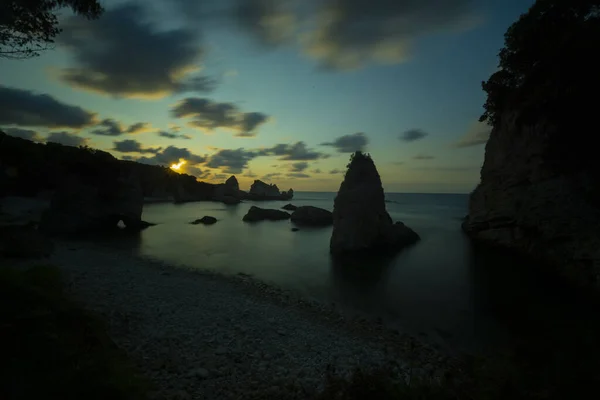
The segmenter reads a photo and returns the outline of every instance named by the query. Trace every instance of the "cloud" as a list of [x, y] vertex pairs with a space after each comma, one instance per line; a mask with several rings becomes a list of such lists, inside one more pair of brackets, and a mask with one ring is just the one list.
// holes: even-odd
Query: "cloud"
[[69, 132], [63, 131], [49, 133], [46, 139], [46, 143], [57, 143], [68, 146], [73, 146], [75, 147], [87, 145], [89, 144], [89, 139], [77, 135]]
[[356, 151], [364, 151], [369, 141], [367, 137], [364, 133], [355, 133], [346, 135], [336, 138], [333, 142], [329, 142], [321, 143], [322, 146], [331, 146], [336, 148], [337, 152], [342, 153], [352, 153]]
[[328, 154], [323, 153], [308, 149], [306, 145], [302, 140], [293, 144], [277, 144], [272, 147], [257, 150], [257, 154], [265, 156], [279, 156], [280, 160], [299, 161], [305, 161], [316, 160], [322, 158], [329, 158]]
[[247, 166], [249, 161], [258, 156], [254, 151], [248, 151], [242, 148], [236, 149], [223, 149], [210, 156], [206, 164], [209, 168], [220, 168], [223, 172], [231, 174], [240, 174]]
[[310, 175], [303, 173], [289, 173], [285, 176], [296, 178], [310, 178]]
[[237, 132], [236, 136], [243, 137], [251, 137], [256, 135], [256, 129], [269, 120], [269, 116], [259, 112], [242, 112], [233, 103], [220, 103], [204, 98], [187, 98], [182, 100], [172, 108], [172, 115], [176, 118], [191, 118], [188, 124], [194, 127], [209, 131], [219, 128], [227, 128]]
[[410, 142], [416, 141], [425, 138], [429, 134], [420, 129], [410, 129], [400, 134], [399, 138], [401, 141]]
[[343, 171], [338, 169], [332, 169], [332, 170], [328, 172], [331, 174], [339, 174], [343, 173]]
[[36, 142], [40, 142], [44, 140], [36, 131], [32, 130], [17, 128], [1, 128], [0, 130], [11, 136], [20, 138]]
[[199, 42], [196, 30], [191, 28], [162, 29], [145, 20], [144, 9], [141, 4], [130, 3], [106, 10], [99, 20], [89, 21], [82, 17], [74, 16], [67, 19], [60, 25], [64, 32], [57, 37], [57, 43], [72, 54], [75, 66], [62, 69], [59, 78], [74, 87], [110, 96], [132, 98], [161, 98], [171, 94], [191, 91], [206, 92], [214, 89], [215, 83], [212, 79], [195, 74], [202, 59], [205, 51]]
[[291, 2], [283, 0], [236, 0], [233, 8], [231, 14], [232, 19], [238, 26], [258, 39], [260, 43], [267, 46], [278, 45], [289, 42], [294, 38], [297, 23], [295, 14], [288, 6]]
[[147, 148], [143, 147], [141, 143], [137, 140], [127, 139], [128, 140], [116, 141], [113, 142], [114, 145], [113, 150], [124, 153], [129, 153], [133, 152], [138, 153], [149, 153], [156, 154], [160, 152], [163, 148]]
[[160, 131], [156, 133], [158, 134], [158, 136], [167, 138], [172, 139], [191, 139], [192, 137], [188, 135], [184, 134], [172, 133], [164, 131]]
[[400, 166], [405, 164], [403, 163], [405, 162], [400, 161], [396, 161], [391, 163], [394, 165]]
[[90, 133], [97, 135], [108, 136], [120, 136], [126, 134], [134, 134], [146, 132], [152, 129], [151, 125], [149, 123], [139, 122], [131, 125], [127, 127], [122, 125], [121, 123], [113, 119], [104, 119], [96, 125], [100, 127], [91, 131]]
[[457, 142], [453, 144], [453, 147], [458, 148], [462, 148], [476, 146], [485, 144], [488, 141], [492, 128], [484, 122], [476, 122], [471, 124], [467, 132]]
[[415, 39], [434, 32], [463, 30], [474, 26], [475, 19], [472, 10], [473, 0], [394, 0], [323, 0], [318, 11], [317, 27], [304, 37], [305, 50], [311, 56], [317, 59], [324, 68], [339, 70], [356, 69], [370, 62], [381, 63], [398, 63], [406, 61], [410, 57], [412, 44]]
[[[197, 176], [202, 175], [197, 171], [202, 171], [196, 166], [206, 162], [206, 157], [194, 154], [186, 148], [180, 148], [173, 146], [169, 146], [166, 148], [144, 148], [138, 141], [129, 139], [130, 140], [114, 141], [115, 148], [113, 150], [124, 152], [147, 153], [154, 154], [150, 157], [146, 156], [122, 158], [146, 164], [155, 165], [165, 165], [169, 166], [182, 160], [186, 161], [185, 167], [183, 172], [190, 171], [196, 171], [193, 173]], [[192, 169], [195, 165], [197, 169]]]
[[413, 159], [418, 160], [431, 160], [435, 158], [434, 156], [424, 154], [421, 154], [414, 156]]
[[311, 172], [315, 174], [319, 174], [323, 172], [321, 170], [317, 168], [317, 169], [312, 170]]
[[291, 163], [290, 170], [293, 172], [301, 172], [307, 169], [309, 165], [308, 166], [308, 162], [297, 162], [292, 164]]
[[86, 110], [78, 106], [70, 105], [62, 102], [47, 94], [37, 94], [31, 91], [21, 89], [11, 88], [0, 85], [0, 124], [34, 127], [65, 128], [82, 128], [96, 123], [96, 114]]
[[261, 178], [261, 180], [271, 180], [271, 178], [278, 177], [282, 175], [281, 173], [270, 173], [263, 175]]
[[242, 176], [246, 177], [251, 178], [256, 178], [258, 175], [249, 170]]
[[446, 172], [458, 172], [475, 171], [480, 169], [480, 166], [474, 165], [468, 166], [423, 166], [410, 168], [413, 170], [429, 171]]

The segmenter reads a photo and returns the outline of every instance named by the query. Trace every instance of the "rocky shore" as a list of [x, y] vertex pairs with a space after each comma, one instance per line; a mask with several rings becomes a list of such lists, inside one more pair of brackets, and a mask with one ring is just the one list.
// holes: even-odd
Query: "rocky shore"
[[[84, 307], [106, 317], [110, 335], [118, 346], [125, 350], [154, 387], [154, 399], [234, 399], [267, 396], [274, 398], [308, 398], [322, 389], [326, 370], [333, 367], [338, 375], [347, 376], [357, 367], [366, 368], [386, 366], [400, 379], [418, 376], [441, 377], [446, 369], [450, 369], [451, 359], [433, 348], [375, 322], [347, 317], [333, 307], [309, 301], [246, 276], [227, 277], [208, 272], [173, 267], [87, 242], [60, 241], [47, 261], [60, 267], [64, 274], [69, 291]], [[27, 265], [33, 261], [22, 261], [16, 264]]]

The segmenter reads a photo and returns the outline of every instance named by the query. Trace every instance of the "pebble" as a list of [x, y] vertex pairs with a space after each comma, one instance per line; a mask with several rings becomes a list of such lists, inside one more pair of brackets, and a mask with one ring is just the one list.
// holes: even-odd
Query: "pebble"
[[[72, 295], [89, 309], [107, 316], [110, 336], [140, 367], [160, 394], [157, 398], [219, 400], [235, 400], [254, 390], [280, 396], [284, 387], [293, 384], [312, 389], [322, 385], [327, 366], [336, 360], [338, 369], [349, 372], [360, 362], [361, 367], [380, 366], [392, 361], [399, 361], [400, 355], [385, 350], [383, 334], [357, 335], [354, 328], [344, 328], [338, 315], [322, 306], [314, 307], [307, 302], [303, 306], [288, 295], [282, 296], [280, 290], [266, 285], [254, 286], [250, 278], [242, 282], [181, 269], [172, 274], [165, 265], [138, 258], [132, 254], [97, 244], [77, 243], [80, 251], [74, 252], [58, 242], [50, 261], [62, 269], [67, 280], [77, 283], [71, 286]], [[326, 322], [321, 312], [326, 312], [330, 322]], [[164, 278], [163, 271], [171, 274], [168, 280]], [[432, 353], [432, 357], [439, 357], [439, 353]], [[296, 307], [301, 307], [302, 312], [296, 312]], [[426, 361], [438, 364], [436, 359]]]

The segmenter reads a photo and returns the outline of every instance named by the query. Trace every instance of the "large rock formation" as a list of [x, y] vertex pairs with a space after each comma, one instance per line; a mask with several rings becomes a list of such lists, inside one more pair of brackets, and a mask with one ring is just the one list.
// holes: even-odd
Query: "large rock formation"
[[380, 250], [398, 250], [419, 240], [419, 236], [411, 229], [400, 223], [394, 224], [385, 207], [385, 197], [380, 177], [371, 157], [360, 152], [353, 153], [353, 155], [346, 174], [334, 202], [333, 221], [333, 230], [330, 243], [330, 251], [334, 254]]
[[127, 228], [138, 229], [148, 226], [141, 219], [143, 204], [143, 193], [138, 180], [133, 177], [119, 177], [113, 180], [104, 181], [82, 182], [77, 179], [68, 179], [56, 192], [50, 203], [50, 208], [43, 213], [40, 223], [40, 229], [47, 233], [58, 234], [73, 234], [114, 229], [121, 220]]
[[217, 186], [214, 192], [213, 200], [222, 202], [229, 205], [232, 205], [240, 203], [241, 199], [245, 198], [246, 193], [239, 189], [239, 184], [236, 177], [232, 175], [231, 177], [226, 180], [224, 184], [221, 184]]
[[254, 206], [252, 206], [247, 213], [243, 218], [243, 222], [256, 222], [264, 220], [268, 220], [273, 221], [289, 219], [290, 218], [290, 214], [284, 211], [273, 209], [265, 209]]
[[330, 226], [333, 222], [333, 217], [331, 212], [327, 210], [320, 208], [312, 206], [300, 206], [295, 209], [291, 216], [291, 221], [295, 224], [301, 226]]
[[280, 191], [276, 184], [268, 184], [264, 182], [259, 180], [255, 180], [251, 186], [250, 190], [246, 197], [247, 199], [252, 200], [289, 200], [293, 198], [293, 190], [289, 189], [287, 192], [283, 191], [284, 192]]
[[520, 113], [516, 111], [504, 113], [499, 123], [494, 127], [486, 146], [485, 159], [481, 172], [481, 182], [470, 196], [469, 213], [463, 224], [464, 230], [473, 238], [495, 245], [516, 250], [544, 261], [575, 282], [586, 285], [600, 286], [600, 215], [597, 196], [598, 174], [589, 168], [573, 168], [573, 160], [567, 160], [564, 153], [559, 157], [552, 156], [552, 139], [568, 133], [561, 132], [552, 124], [541, 118], [534, 122], [520, 122]]

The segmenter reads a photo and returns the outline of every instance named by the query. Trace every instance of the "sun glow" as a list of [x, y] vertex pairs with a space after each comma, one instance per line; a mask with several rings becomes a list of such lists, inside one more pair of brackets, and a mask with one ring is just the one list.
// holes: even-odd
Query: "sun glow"
[[176, 171], [179, 171], [181, 168], [186, 162], [185, 160], [180, 160], [180, 162], [175, 164], [172, 164], [170, 168]]

